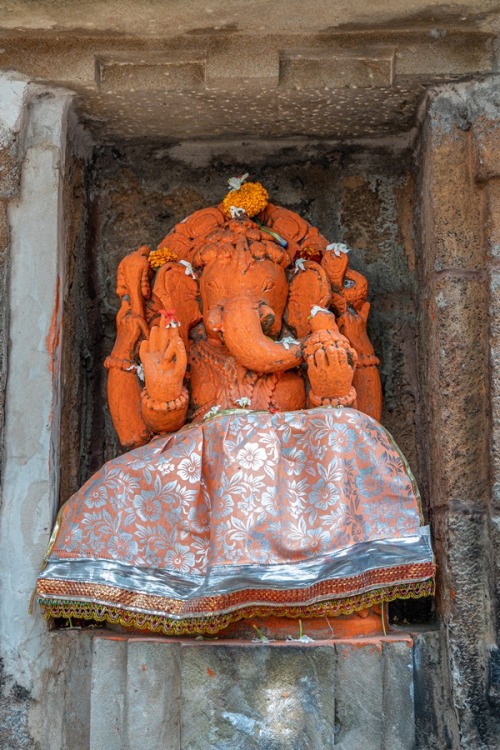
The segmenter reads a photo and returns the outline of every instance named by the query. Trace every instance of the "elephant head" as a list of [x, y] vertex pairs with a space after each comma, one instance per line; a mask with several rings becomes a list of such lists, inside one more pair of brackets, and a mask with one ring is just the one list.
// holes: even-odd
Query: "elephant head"
[[[198, 211], [207, 231], [197, 232], [192, 217], [164, 239], [160, 247], [185, 248], [177, 263], [167, 263], [160, 269], [154, 282], [153, 299], [157, 307], [175, 307], [185, 338], [189, 329], [202, 318], [207, 337], [224, 345], [240, 365], [257, 372], [280, 372], [296, 367], [302, 360], [301, 342], [291, 340], [290, 335], [302, 338], [311, 332], [309, 317], [313, 306], [327, 307], [330, 301], [330, 286], [326, 273], [318, 263], [305, 260], [294, 266], [289, 251], [281, 246], [278, 240], [247, 218], [227, 220], [212, 207], [209, 217]], [[280, 334], [285, 336], [285, 345], [279, 340]]]

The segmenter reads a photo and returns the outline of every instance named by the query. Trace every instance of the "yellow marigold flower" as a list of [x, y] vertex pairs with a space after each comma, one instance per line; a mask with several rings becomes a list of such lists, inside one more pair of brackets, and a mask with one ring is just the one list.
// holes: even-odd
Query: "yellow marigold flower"
[[315, 248], [309, 247], [303, 247], [302, 250], [302, 257], [307, 257], [309, 258], [313, 256], [318, 254], [318, 250]]
[[163, 247], [149, 253], [148, 260], [152, 269], [156, 270], [169, 261], [177, 261], [177, 255], [166, 247]]
[[239, 189], [230, 191], [223, 200], [223, 211], [226, 217], [230, 219], [231, 213], [231, 207], [240, 208], [244, 209], [248, 217], [251, 218], [262, 211], [267, 206], [269, 196], [266, 190], [261, 183], [248, 182], [243, 184]]

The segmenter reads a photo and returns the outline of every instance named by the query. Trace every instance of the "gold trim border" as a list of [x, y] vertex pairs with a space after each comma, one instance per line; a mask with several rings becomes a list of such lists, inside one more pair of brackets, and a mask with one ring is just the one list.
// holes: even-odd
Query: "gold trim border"
[[186, 601], [175, 598], [137, 592], [110, 585], [40, 577], [37, 584], [37, 594], [42, 598], [50, 599], [57, 598], [67, 600], [76, 599], [90, 602], [95, 601], [116, 607], [158, 613], [162, 616], [189, 618], [223, 614], [233, 609], [239, 609], [259, 602], [259, 606], [308, 606], [322, 600], [357, 596], [370, 589], [376, 589], [393, 585], [407, 585], [411, 582], [420, 582], [434, 577], [436, 565], [432, 562], [406, 564], [385, 568], [373, 569], [351, 577], [321, 581], [304, 588], [291, 588], [284, 590], [272, 588], [254, 589], [250, 588], [225, 594], [195, 598]]
[[128, 610], [124, 607], [89, 602], [43, 599], [39, 601], [45, 619], [54, 618], [73, 619], [119, 624], [125, 627], [172, 636], [191, 635], [213, 635], [231, 624], [240, 620], [255, 617], [282, 616], [292, 619], [348, 615], [365, 608], [399, 599], [414, 599], [434, 595], [434, 579], [423, 581], [401, 584], [341, 599], [302, 606], [248, 606], [234, 612], [203, 617], [195, 617], [173, 620], [167, 616], [142, 613]]

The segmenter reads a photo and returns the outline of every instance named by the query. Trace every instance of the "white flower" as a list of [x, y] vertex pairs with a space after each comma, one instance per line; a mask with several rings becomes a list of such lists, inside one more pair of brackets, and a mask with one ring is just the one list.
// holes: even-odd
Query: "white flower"
[[193, 270], [192, 266], [189, 262], [184, 260], [180, 260], [179, 263], [184, 266], [185, 266], [186, 270], [185, 271], [185, 275], [191, 276], [194, 279], [196, 279], [196, 276]]
[[251, 404], [251, 400], [247, 397], [242, 397], [240, 398], [235, 400], [235, 403], [239, 405], [243, 408], [249, 408]]
[[299, 341], [290, 336], [284, 338], [280, 341], [277, 343], [281, 343], [287, 351], [291, 347], [289, 346], [297, 345], [300, 343]]
[[305, 271], [305, 259], [303, 258], [299, 258], [295, 261], [294, 271], [296, 274], [299, 270], [304, 271]]
[[[198, 490], [196, 486], [190, 489], [189, 487], [184, 485], [179, 482], [175, 482], [173, 488], [169, 489], [168, 497], [173, 506], [179, 504], [179, 510], [184, 511], [194, 500], [197, 494]], [[190, 484], [195, 484], [199, 476], [193, 472], [191, 475], [194, 479], [189, 481]]]
[[144, 382], [144, 374], [142, 365], [131, 364], [129, 367], [125, 368], [124, 367], [124, 371], [129, 372], [133, 372], [135, 371], [137, 375], [142, 382]]
[[66, 552], [73, 552], [78, 546], [82, 542], [83, 534], [82, 529], [72, 526], [66, 531], [61, 544]]
[[221, 410], [221, 406], [219, 405], [215, 405], [205, 414], [204, 419], [206, 420], [214, 416]]
[[331, 312], [327, 309], [316, 305], [312, 307], [311, 312], [309, 317], [312, 318], [319, 313], [324, 312], [328, 313]]
[[106, 504], [108, 498], [108, 494], [106, 486], [100, 486], [95, 480], [92, 484], [93, 486], [91, 490], [87, 490], [85, 494], [85, 505], [89, 508], [97, 508], [101, 507]]
[[162, 476], [166, 476], [174, 470], [174, 465], [165, 461], [164, 461], [157, 466], [158, 470]]
[[297, 518], [302, 512], [308, 501], [308, 485], [307, 480], [303, 479], [289, 479], [284, 495], [289, 504], [289, 509], [292, 515]]
[[201, 458], [199, 454], [194, 453], [188, 458], [183, 459], [179, 464], [177, 472], [181, 479], [190, 483], [195, 483], [200, 479], [201, 465]]
[[259, 498], [265, 488], [265, 484], [260, 477], [250, 474], [243, 474], [241, 485], [241, 495], [247, 497], [258, 496]]
[[209, 538], [196, 537], [193, 540], [191, 549], [193, 550], [196, 558], [197, 563], [197, 567], [204, 569], [208, 562], [209, 557], [211, 550], [211, 542]]
[[301, 637], [297, 638], [293, 638], [292, 636], [288, 635], [286, 637], [286, 641], [291, 642], [303, 642], [305, 643], [314, 642], [314, 639], [304, 634]]
[[238, 177], [233, 177], [228, 179], [228, 185], [231, 189], [231, 193], [233, 191], [239, 190], [246, 181], [249, 176], [249, 173], [246, 173]]
[[293, 448], [292, 450], [283, 452], [283, 463], [286, 474], [291, 475], [302, 476], [305, 471], [307, 458], [304, 450], [297, 448]]
[[347, 254], [350, 252], [350, 248], [344, 243], [332, 243], [326, 246], [326, 250], [331, 251], [338, 257], [340, 257], [341, 253]]
[[240, 464], [244, 469], [257, 470], [261, 468], [267, 459], [267, 455], [264, 448], [260, 447], [258, 443], [249, 443], [241, 450], [240, 450], [237, 457]]
[[165, 557], [165, 563], [179, 572], [186, 573], [194, 566], [195, 561], [194, 554], [191, 552], [189, 547], [176, 542], [167, 553]]
[[125, 472], [121, 468], [111, 467], [106, 471], [105, 480], [105, 485], [109, 493], [110, 500], [114, 504], [119, 501], [120, 505], [117, 507], [122, 507], [132, 501], [133, 497], [140, 492], [140, 482], [138, 478]]
[[122, 531], [118, 531], [117, 533], [111, 536], [108, 542], [108, 551], [111, 557], [126, 562], [131, 562], [138, 551], [138, 545], [131, 534], [126, 533]]
[[152, 522], [160, 520], [162, 507], [159, 499], [155, 496], [153, 492], [146, 492], [142, 495], [138, 495], [134, 498], [133, 505], [139, 517], [143, 521], [148, 521]]
[[335, 424], [328, 438], [329, 444], [334, 452], [346, 455], [352, 450], [354, 449], [356, 441], [356, 432], [348, 427], [347, 425], [339, 423], [341, 424]]
[[230, 206], [230, 212], [231, 218], [240, 218], [240, 216], [244, 216], [246, 212], [244, 208], [240, 207]]

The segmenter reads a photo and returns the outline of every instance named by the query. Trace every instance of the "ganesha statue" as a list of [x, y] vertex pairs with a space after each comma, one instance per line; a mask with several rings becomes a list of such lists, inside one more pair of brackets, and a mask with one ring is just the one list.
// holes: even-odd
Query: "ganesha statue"
[[230, 180], [231, 189], [220, 205], [197, 211], [175, 227], [152, 253], [146, 245], [124, 257], [117, 271], [117, 292], [120, 299], [115, 346], [107, 359], [109, 407], [120, 442], [129, 451], [105, 464], [61, 509], [37, 586], [37, 597], [46, 617], [71, 617], [107, 621], [167, 634], [211, 634], [242, 618], [258, 616], [313, 617], [345, 614], [400, 597], [418, 597], [433, 593], [434, 562], [427, 529], [422, 523], [418, 490], [403, 456], [380, 422], [382, 401], [378, 362], [367, 333], [368, 287], [365, 277], [348, 267], [348, 247], [330, 242], [296, 213], [271, 204], [263, 185], [245, 181], [245, 177]]

